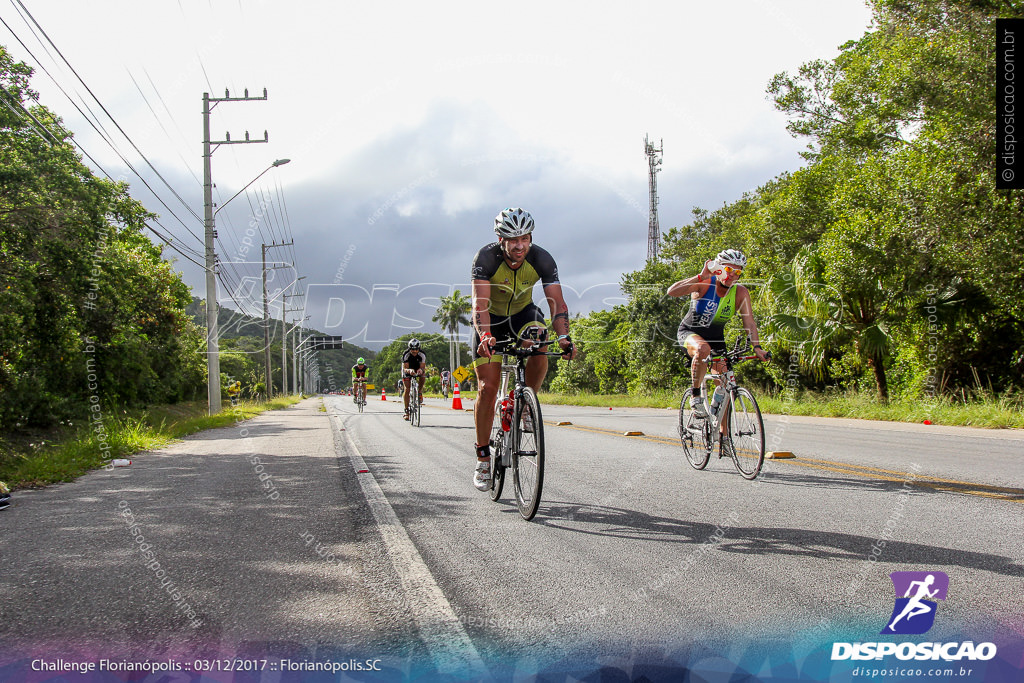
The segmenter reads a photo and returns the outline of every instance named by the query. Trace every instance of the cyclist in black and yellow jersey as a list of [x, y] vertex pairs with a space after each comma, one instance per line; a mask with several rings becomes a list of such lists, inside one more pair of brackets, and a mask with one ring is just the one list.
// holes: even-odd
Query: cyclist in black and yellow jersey
[[419, 403], [422, 404], [426, 365], [426, 356], [421, 350], [421, 345], [418, 339], [413, 338], [408, 341], [407, 348], [402, 357], [402, 381], [404, 385], [403, 399], [405, 412], [404, 419], [410, 420], [409, 399], [410, 395], [409, 388], [411, 379], [416, 377], [419, 393]]
[[[494, 228], [499, 240], [480, 249], [474, 260], [472, 270], [473, 330], [474, 365], [478, 381], [478, 396], [474, 413], [477, 464], [474, 479], [476, 489], [487, 490], [491, 478], [489, 441], [494, 415], [493, 407], [501, 377], [500, 356], [495, 356], [492, 350], [496, 340], [511, 337], [532, 344], [531, 339], [548, 340], [544, 314], [531, 298], [534, 285], [541, 282], [547, 300], [557, 341], [570, 360], [576, 356], [569, 334], [569, 314], [562, 292], [554, 259], [547, 251], [532, 243], [533, 220], [529, 213], [519, 208], [504, 209], [496, 218]], [[538, 392], [549, 367], [547, 356], [533, 356], [526, 363], [526, 382]]]
[[[690, 405], [697, 416], [708, 416], [707, 401], [700, 396], [708, 364], [704, 361], [712, 355], [724, 354], [727, 350], [724, 338], [724, 326], [738, 312], [758, 358], [764, 362], [771, 356], [760, 347], [756, 322], [753, 316], [749, 291], [744, 286], [737, 284], [747, 260], [743, 253], [734, 249], [728, 249], [719, 253], [714, 260], [706, 262], [699, 275], [675, 283], [668, 288], [667, 294], [674, 297], [691, 296], [691, 304], [677, 331], [677, 340], [692, 359], [693, 396]], [[720, 373], [725, 370], [724, 363], [714, 369]]]
[[365, 365], [364, 358], [359, 357], [356, 364], [352, 368], [352, 388], [353, 400], [354, 404], [362, 394], [362, 399], [365, 403], [365, 391], [369, 366]]

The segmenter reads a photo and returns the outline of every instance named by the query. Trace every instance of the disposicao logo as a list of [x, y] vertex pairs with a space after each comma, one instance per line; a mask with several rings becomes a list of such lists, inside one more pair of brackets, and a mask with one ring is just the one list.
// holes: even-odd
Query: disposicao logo
[[887, 626], [879, 633], [884, 634], [924, 634], [933, 626], [937, 608], [935, 599], [946, 600], [949, 583], [948, 575], [940, 571], [918, 572], [905, 571], [890, 573], [896, 594], [895, 605]]
[[[934, 624], [938, 604], [935, 600], [946, 600], [950, 580], [944, 572], [938, 571], [920, 572], [894, 572], [890, 574], [896, 595], [894, 608], [881, 635], [917, 635], [927, 633]], [[971, 641], [958, 642], [905, 642], [901, 643], [879, 642], [833, 643], [831, 660], [880, 660], [893, 654], [900, 660], [988, 661], [996, 656], [997, 648], [993, 643], [987, 642], [976, 644]]]

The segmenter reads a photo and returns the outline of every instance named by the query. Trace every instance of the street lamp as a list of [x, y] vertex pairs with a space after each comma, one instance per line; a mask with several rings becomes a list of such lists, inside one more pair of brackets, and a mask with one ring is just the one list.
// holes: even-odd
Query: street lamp
[[264, 174], [273, 168], [290, 163], [290, 159], [285, 158], [276, 160], [231, 197], [217, 208], [214, 212], [214, 216], [231, 201], [243, 192]]
[[213, 207], [212, 192], [211, 161], [212, 153], [209, 132], [208, 102], [204, 107], [204, 176], [204, 186], [206, 269], [207, 355], [208, 377], [208, 413], [212, 415], [221, 412], [221, 402], [219, 360], [219, 341], [217, 292], [215, 267], [216, 261], [214, 241], [216, 235], [215, 228], [215, 215], [236, 197], [272, 168], [289, 163], [291, 159], [279, 159], [274, 162], [214, 211]]

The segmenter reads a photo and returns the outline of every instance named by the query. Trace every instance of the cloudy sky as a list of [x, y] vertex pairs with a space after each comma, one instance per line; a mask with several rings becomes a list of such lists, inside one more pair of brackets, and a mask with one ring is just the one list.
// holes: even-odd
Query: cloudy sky
[[[536, 217], [535, 241], [554, 253], [572, 312], [616, 304], [620, 274], [643, 267], [647, 246], [647, 167], [642, 145], [645, 135], [664, 142], [663, 171], [658, 175], [661, 229], [688, 223], [692, 207], [717, 208], [783, 171], [798, 168], [804, 142], [791, 138], [764, 93], [769, 78], [812, 59], [834, 57], [839, 45], [867, 31], [871, 16], [863, 0], [741, 0], [719, 4], [694, 1], [459, 3], [235, 0], [93, 0], [14, 0], [1, 11], [0, 44], [38, 70], [33, 85], [89, 154], [113, 177], [123, 177], [186, 254], [202, 253], [202, 95], [269, 94], [266, 101], [220, 103], [211, 116], [212, 139], [270, 136], [267, 144], [220, 146], [212, 156], [215, 201], [224, 202], [276, 160], [287, 157], [292, 163], [269, 171], [217, 215], [218, 255], [224, 263], [221, 303], [260, 313], [260, 244], [294, 240], [294, 246], [267, 252], [279, 261], [271, 293], [302, 275], [287, 306], [304, 308], [313, 326], [374, 348], [407, 331], [436, 331], [429, 319], [438, 296], [457, 288], [468, 294], [471, 257], [493, 238], [493, 216], [505, 206], [522, 206]], [[167, 250], [198, 297], [206, 297], [202, 268]], [[126, 160], [144, 177], [167, 207], [145, 187]], [[167, 182], [158, 179], [132, 142]]]

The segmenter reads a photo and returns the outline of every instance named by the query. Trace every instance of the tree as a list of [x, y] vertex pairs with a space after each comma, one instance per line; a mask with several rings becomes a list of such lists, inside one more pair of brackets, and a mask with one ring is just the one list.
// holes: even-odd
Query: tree
[[449, 353], [449, 366], [452, 370], [461, 365], [461, 359], [458, 339], [459, 325], [469, 326], [471, 322], [469, 316], [472, 309], [472, 304], [470, 298], [461, 294], [461, 290], [455, 289], [452, 295], [440, 297], [440, 305], [432, 318], [433, 322], [438, 323], [449, 335], [450, 340]]
[[141, 233], [151, 215], [129, 195], [127, 185], [95, 177], [82, 162], [59, 118], [36, 102], [39, 96], [28, 87], [32, 69], [16, 61], [0, 46], [0, 147], [0, 428], [46, 427], [65, 416], [78, 418], [96, 412], [93, 406], [142, 404], [193, 397], [205, 380], [201, 358], [195, 351], [202, 337], [184, 313], [189, 291], [156, 246]]

